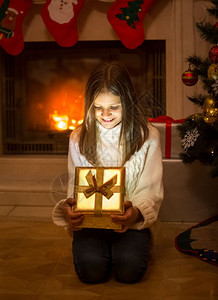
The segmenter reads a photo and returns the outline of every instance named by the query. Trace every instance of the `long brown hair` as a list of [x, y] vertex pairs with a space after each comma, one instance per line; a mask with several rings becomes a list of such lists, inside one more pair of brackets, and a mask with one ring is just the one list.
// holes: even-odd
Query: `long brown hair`
[[109, 92], [120, 97], [122, 108], [122, 117], [120, 137], [120, 142], [124, 143], [123, 164], [137, 151], [139, 150], [148, 136], [147, 120], [140, 108], [140, 101], [138, 101], [132, 81], [128, 72], [125, 67], [115, 62], [111, 63], [103, 63], [97, 66], [90, 75], [87, 82], [85, 93], [85, 114], [84, 121], [81, 127], [79, 145], [80, 152], [84, 155], [89, 162], [94, 165], [98, 165], [97, 156], [96, 123], [93, 102], [100, 93], [105, 92]]

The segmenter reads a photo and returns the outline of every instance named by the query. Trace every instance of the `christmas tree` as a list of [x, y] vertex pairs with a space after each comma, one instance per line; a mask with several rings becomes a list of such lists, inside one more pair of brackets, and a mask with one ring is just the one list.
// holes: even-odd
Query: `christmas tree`
[[116, 17], [127, 22], [128, 25], [135, 29], [135, 21], [139, 21], [138, 13], [139, 13], [142, 11], [141, 6], [142, 3], [143, 5], [143, 0], [137, 0], [128, 2], [128, 7], [121, 8], [122, 14], [117, 14]]
[[[212, 47], [209, 52], [208, 57], [204, 58], [204, 59], [196, 55], [190, 56], [186, 59], [189, 64], [189, 70], [183, 73], [182, 78], [183, 83], [189, 86], [193, 85], [200, 79], [203, 85], [204, 93], [200, 94], [196, 94], [188, 99], [202, 108], [202, 113], [192, 115], [187, 118], [183, 124], [178, 126], [179, 133], [182, 139], [183, 153], [179, 154], [184, 163], [191, 163], [195, 161], [199, 161], [203, 164], [211, 166], [211, 173], [212, 177], [218, 177], [218, 21], [214, 24], [205, 21], [205, 22], [196, 23], [197, 30], [200, 32], [201, 38], [210, 43]], [[211, 0], [212, 7], [207, 10], [209, 15], [218, 18], [218, 0]]]

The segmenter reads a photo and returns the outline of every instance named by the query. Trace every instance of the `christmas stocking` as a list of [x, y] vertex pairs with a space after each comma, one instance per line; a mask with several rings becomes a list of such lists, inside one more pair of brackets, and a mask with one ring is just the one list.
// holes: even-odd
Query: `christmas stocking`
[[145, 39], [144, 35], [143, 22], [145, 15], [151, 5], [155, 0], [116, 0], [114, 4], [109, 8], [107, 15], [108, 20], [120, 39], [124, 46], [130, 49], [134, 49], [140, 45]]
[[0, 0], [0, 46], [8, 53], [12, 55], [17, 55], [21, 53], [23, 49], [24, 45], [23, 37], [22, 28], [23, 21], [25, 16], [32, 4], [32, 0]]
[[59, 45], [63, 47], [71, 47], [78, 41], [77, 22], [77, 18], [80, 11], [85, 1], [86, 0], [47, 0], [42, 9], [41, 15], [44, 22], [48, 30]]

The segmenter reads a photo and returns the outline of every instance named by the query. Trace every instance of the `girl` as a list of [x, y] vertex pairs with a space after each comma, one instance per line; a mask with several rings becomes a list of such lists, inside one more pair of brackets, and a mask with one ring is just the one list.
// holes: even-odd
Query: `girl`
[[[148, 255], [151, 239], [149, 227], [156, 221], [163, 196], [162, 171], [162, 157], [160, 148], [159, 133], [156, 128], [147, 123], [144, 115], [140, 108], [132, 82], [126, 68], [116, 63], [103, 63], [98, 66], [89, 77], [85, 93], [85, 117], [82, 125], [71, 133], [69, 144], [68, 165], [69, 178], [68, 187], [68, 198], [59, 202], [54, 208], [52, 216], [55, 224], [66, 227], [69, 232], [73, 232], [73, 251], [75, 270], [81, 281], [88, 283], [97, 283], [105, 281], [113, 270], [116, 280], [127, 283], [134, 283], [139, 281], [143, 276], [147, 268]], [[112, 221], [122, 225], [122, 229], [116, 231], [105, 229], [85, 229], [79, 230], [77, 226], [83, 222], [83, 215], [79, 212], [73, 212], [72, 207], [76, 206], [73, 197], [75, 166], [87, 167], [94, 166], [114, 167], [124, 165], [126, 169], [126, 190], [125, 213], [121, 216], [111, 215]]]

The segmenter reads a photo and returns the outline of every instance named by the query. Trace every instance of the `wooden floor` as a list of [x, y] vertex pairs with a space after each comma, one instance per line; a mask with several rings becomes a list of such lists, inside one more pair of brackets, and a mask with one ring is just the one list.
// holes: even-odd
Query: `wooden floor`
[[214, 266], [193, 257], [184, 254], [177, 251], [174, 245], [174, 239], [176, 235], [190, 227], [190, 224], [178, 223], [159, 223], [155, 236], [155, 246], [152, 250], [148, 271], [144, 279], [139, 283], [130, 285], [118, 283], [112, 278], [107, 283], [94, 285], [83, 284], [78, 280], [73, 267], [73, 261], [71, 251], [71, 240], [62, 229], [57, 227], [50, 222], [40, 221], [33, 221], [5, 220], [0, 222], [0, 300], [57, 300], [110, 299], [137, 300], [135, 299], [162, 300], [199, 300], [218, 299], [218, 269]]

